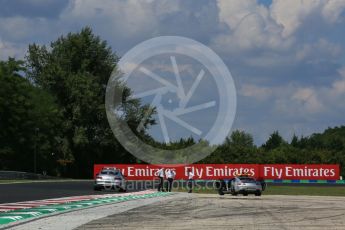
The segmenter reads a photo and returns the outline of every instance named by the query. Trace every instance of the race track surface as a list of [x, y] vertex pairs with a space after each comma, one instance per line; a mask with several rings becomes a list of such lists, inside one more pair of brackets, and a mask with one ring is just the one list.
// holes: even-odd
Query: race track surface
[[[93, 181], [89, 181], [76, 181], [54, 182], [44, 182], [24, 183], [4, 184], [0, 184], [0, 203], [8, 203], [25, 201], [38, 200], [63, 197], [85, 195], [101, 194], [114, 192], [112, 191], [93, 191]], [[141, 189], [137, 187], [128, 189], [128, 191], [136, 191]]]
[[[21, 183], [7, 184], [0, 184], [0, 203], [8, 203], [25, 201], [38, 200], [63, 197], [83, 195], [87, 195], [100, 194], [114, 191], [93, 191], [93, 180], [84, 181], [70, 181], [48, 182]], [[128, 181], [128, 192], [150, 189], [155, 188], [157, 185], [155, 181], [147, 181], [150, 183], [145, 183], [138, 181]], [[282, 185], [285, 186], [291, 185], [298, 186], [345, 186], [342, 184], [340, 185], [334, 184], [270, 184], [268, 186]], [[201, 182], [200, 181], [199, 185], [204, 187], [205, 183]], [[182, 184], [186, 187], [185, 183], [180, 183], [179, 187], [183, 187]], [[212, 187], [213, 183], [207, 184]]]

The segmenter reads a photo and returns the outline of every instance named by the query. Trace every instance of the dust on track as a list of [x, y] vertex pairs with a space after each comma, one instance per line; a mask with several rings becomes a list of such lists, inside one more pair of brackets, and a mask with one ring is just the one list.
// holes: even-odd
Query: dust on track
[[256, 197], [252, 196], [246, 197], [239, 196], [233, 197], [229, 195], [220, 196], [213, 194], [191, 194], [176, 199], [172, 199], [137, 208], [90, 222], [77, 229], [121, 229], [125, 230], [132, 229], [225, 229], [302, 229], [306, 230], [311, 229], [345, 229], [345, 197], [289, 196], [268, 196]]

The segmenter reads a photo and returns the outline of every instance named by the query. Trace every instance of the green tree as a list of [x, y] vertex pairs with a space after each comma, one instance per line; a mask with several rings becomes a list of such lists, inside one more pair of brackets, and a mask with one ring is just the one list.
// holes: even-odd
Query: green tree
[[[75, 177], [91, 177], [94, 163], [101, 163], [126, 162], [124, 163], [136, 162], [136, 159], [122, 148], [115, 139], [110, 128], [106, 118], [105, 105], [105, 94], [107, 82], [113, 70], [116, 66], [118, 58], [105, 41], [94, 35], [91, 29], [87, 27], [83, 29], [78, 33], [70, 33], [66, 36], [62, 36], [56, 41], [51, 43], [50, 47], [40, 46], [34, 44], [29, 46], [29, 51], [27, 57], [27, 75], [38, 85], [49, 92], [56, 97], [64, 120], [63, 127], [63, 134], [68, 150], [65, 151], [72, 153], [74, 163], [69, 165], [68, 169], [68, 173]], [[129, 89], [123, 88], [124, 92], [124, 104], [125, 115], [124, 119], [133, 127], [137, 127], [144, 114], [147, 107], [141, 105], [139, 100], [127, 100], [131, 93]], [[155, 123], [149, 118], [145, 125]], [[126, 87], [119, 83], [118, 87]]]
[[59, 136], [59, 126], [61, 122], [59, 111], [54, 98], [48, 93], [40, 88], [34, 86], [32, 83], [22, 76], [24, 70], [23, 62], [10, 58], [9, 61], [0, 61], [0, 157], [0, 168], [11, 170], [34, 171], [34, 159], [35, 145], [37, 145], [37, 172], [47, 171], [50, 174], [56, 174], [57, 166], [51, 153], [55, 150], [56, 143], [55, 139]]
[[201, 162], [208, 163], [230, 163], [228, 162], [235, 163], [255, 163], [256, 157], [257, 156], [256, 151], [257, 150], [254, 144], [252, 135], [240, 130], [236, 130], [228, 137], [227, 137], [223, 144], [219, 146], [217, 150], [204, 160]]
[[298, 147], [299, 143], [299, 139], [298, 136], [297, 136], [294, 134], [290, 143], [290, 145], [294, 147]]
[[286, 143], [279, 133], [280, 132], [276, 131], [272, 134], [271, 134], [269, 138], [266, 142], [262, 147], [266, 150], [271, 150], [277, 148], [283, 144]]

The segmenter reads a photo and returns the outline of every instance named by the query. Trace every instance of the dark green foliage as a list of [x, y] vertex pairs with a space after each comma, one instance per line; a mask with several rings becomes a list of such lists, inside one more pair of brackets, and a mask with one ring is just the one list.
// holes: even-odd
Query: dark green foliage
[[253, 142], [253, 137], [249, 134], [248, 134], [243, 131], [236, 130], [228, 137], [226, 139], [224, 143], [218, 147], [218, 149], [208, 157], [201, 162], [208, 163], [255, 163], [257, 160], [256, 148]]
[[278, 131], [276, 131], [272, 134], [271, 134], [269, 138], [266, 142], [262, 147], [266, 150], [272, 150], [277, 148], [284, 144], [284, 140], [283, 139], [280, 135]]
[[52, 152], [56, 150], [54, 140], [60, 133], [62, 120], [55, 99], [52, 95], [40, 88], [33, 86], [31, 82], [21, 76], [23, 69], [23, 62], [10, 59], [6, 62], [0, 62], [0, 156], [0, 168], [3, 169], [33, 171], [33, 166], [34, 160], [33, 156], [35, 141], [38, 145], [37, 152], [38, 172], [46, 171], [50, 173], [57, 173], [54, 171], [55, 161], [52, 156]]
[[215, 152], [201, 162], [204, 163], [280, 163], [307, 164], [340, 164], [342, 175], [345, 175], [345, 126], [330, 128], [323, 133], [319, 134], [314, 134], [309, 137], [298, 137], [294, 135], [289, 145], [280, 135], [277, 131], [270, 135], [269, 139], [259, 148], [252, 144], [252, 138], [250, 134], [246, 134], [242, 131], [234, 131], [230, 137], [221, 145], [218, 148]]
[[[66, 167], [68, 175], [75, 177], [81, 177], [92, 176], [93, 163], [136, 162], [135, 158], [124, 150], [114, 137], [107, 121], [105, 109], [105, 95], [107, 82], [113, 70], [116, 66], [118, 58], [111, 50], [107, 43], [93, 34], [89, 27], [82, 29], [80, 33], [70, 33], [66, 36], [61, 36], [57, 41], [53, 42], [49, 48], [34, 44], [29, 46], [29, 50], [26, 61], [27, 71], [27, 75], [35, 84], [49, 92], [55, 97], [63, 118], [62, 137], [66, 147], [66, 152], [60, 160], [62, 163], [69, 163]], [[130, 91], [125, 89], [124, 109], [125, 113], [124, 118], [131, 127], [136, 127], [144, 116], [147, 106], [142, 106], [139, 100], [126, 100], [126, 97], [130, 96]], [[155, 123], [149, 118], [144, 127]]]

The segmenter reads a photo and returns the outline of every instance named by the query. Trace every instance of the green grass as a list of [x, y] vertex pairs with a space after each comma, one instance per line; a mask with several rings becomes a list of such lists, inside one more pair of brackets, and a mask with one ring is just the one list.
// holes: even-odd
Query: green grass
[[[266, 190], [263, 193], [263, 195], [299, 195], [320, 196], [345, 196], [345, 186], [330, 187], [322, 186], [268, 186]], [[195, 193], [203, 193], [216, 194], [218, 193], [214, 189], [196, 188], [192, 191]], [[188, 191], [184, 188], [180, 188], [174, 191], [182, 192], [186, 192]]]
[[19, 179], [14, 180], [10, 180], [4, 179], [5, 180], [0, 180], [0, 184], [4, 184], [17, 183], [29, 183], [33, 181], [34, 180]]
[[322, 186], [269, 186], [264, 193], [264, 194], [269, 195], [301, 195], [320, 196], [345, 196], [345, 186], [330, 187]]

